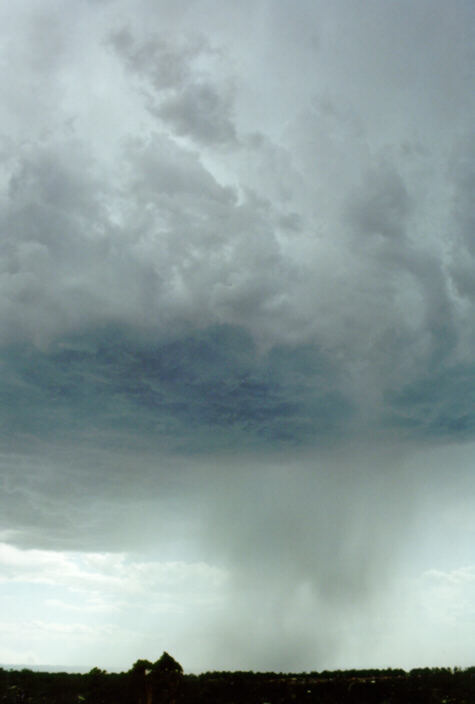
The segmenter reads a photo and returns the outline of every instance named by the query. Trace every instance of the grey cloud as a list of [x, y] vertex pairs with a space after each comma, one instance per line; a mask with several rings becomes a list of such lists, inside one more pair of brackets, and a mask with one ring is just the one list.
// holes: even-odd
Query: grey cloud
[[471, 301], [474, 299], [475, 247], [475, 209], [473, 203], [473, 193], [475, 185], [475, 154], [474, 145], [471, 139], [465, 138], [458, 144], [453, 157], [450, 169], [450, 173], [453, 183], [453, 207], [452, 211], [453, 245], [451, 273], [459, 295]]
[[153, 36], [142, 42], [137, 42], [129, 29], [123, 28], [110, 36], [110, 44], [120, 56], [124, 58], [126, 65], [131, 71], [140, 75], [144, 74], [149, 79], [156, 90], [173, 89], [181, 86], [189, 77], [191, 70], [191, 62], [207, 47], [203, 39], [198, 39], [191, 42], [184, 41], [181, 45], [168, 38]]
[[475, 426], [475, 415], [473, 411], [475, 399], [474, 391], [475, 369], [468, 365], [455, 365], [451, 367], [444, 367], [435, 373], [424, 375], [412, 384], [398, 389], [392, 389], [388, 396], [388, 408], [387, 423], [392, 423], [409, 433], [422, 431], [424, 435], [432, 435], [438, 442], [452, 438], [468, 439], [472, 437]]
[[[346, 213], [354, 247], [374, 285], [374, 294], [383, 298], [387, 325], [383, 324], [375, 337], [375, 351], [381, 362], [390, 361], [394, 372], [385, 367], [384, 374], [388, 386], [404, 386], [416, 379], [432, 373], [439, 374], [442, 365], [456, 363], [461, 334], [456, 302], [453, 298], [443, 256], [435, 254], [419, 236], [420, 230], [414, 196], [408, 192], [408, 187], [394, 166], [390, 168], [385, 164], [369, 175], [352, 195]], [[380, 363], [375, 359], [376, 367]]]
[[216, 87], [209, 83], [202, 83], [188, 86], [179, 94], [163, 102], [160, 107], [156, 109], [156, 113], [170, 125], [178, 135], [190, 136], [206, 143], [231, 143], [236, 141], [236, 131], [231, 117], [232, 97], [228, 88], [227, 92], [225, 87]]
[[[364, 324], [381, 326], [380, 336], [391, 326], [400, 328], [411, 315], [395, 311], [381, 267], [404, 269], [403, 243], [398, 253], [389, 242], [378, 254], [378, 243], [367, 242], [364, 251], [341, 235], [343, 228], [333, 210], [352, 197], [348, 226], [360, 231], [374, 231], [407, 237], [406, 229], [418, 218], [402, 176], [389, 166], [370, 175], [356, 196], [351, 188], [358, 174], [357, 170], [344, 185], [339, 195], [328, 198], [325, 181], [336, 182], [327, 168], [343, 173], [357, 151], [359, 168], [365, 163], [364, 149], [351, 121], [330, 107], [320, 110], [321, 123], [299, 125], [308, 160], [300, 162], [266, 140], [250, 149], [246, 169], [256, 172], [255, 189], [239, 206], [234, 191], [220, 186], [194, 155], [163, 136], [130, 142], [122, 161], [122, 182], [98, 185], [99, 173], [90, 178], [84, 172], [68, 173], [58, 149], [53, 160], [28, 166], [30, 176], [18, 169], [11, 182], [17, 228], [22, 217], [22, 230], [29, 232], [28, 211], [40, 222], [47, 214], [59, 221], [51, 231], [45, 223], [37, 238], [54, 237], [62, 257], [56, 272], [76, 272], [74, 292], [63, 290], [63, 320], [80, 310], [97, 317], [140, 318], [147, 321], [161, 319], [166, 326], [224, 323], [243, 325], [272, 344], [291, 329], [297, 341], [323, 335], [326, 346], [336, 348], [336, 339], [357, 357], [359, 342], [345, 325], [343, 313], [321, 313], [322, 303], [330, 295], [344, 298], [349, 317]], [[133, 69], [147, 73], [155, 57], [167, 53], [161, 40], [154, 40], [140, 52], [126, 32], [120, 50], [136, 62]], [[304, 212], [298, 238], [292, 243], [288, 229], [282, 238], [277, 228], [285, 212]], [[71, 233], [78, 223], [71, 218], [76, 209], [88, 215], [82, 226], [94, 233], [94, 237], [59, 237], [59, 228]], [[201, 48], [175, 50], [186, 62], [201, 52]], [[200, 88], [182, 71], [172, 80], [190, 82], [190, 89]], [[37, 298], [39, 278], [28, 284], [31, 298]], [[337, 246], [336, 259], [325, 260], [335, 242]], [[19, 210], [20, 189], [29, 203]], [[317, 173], [311, 164], [314, 157], [323, 169]], [[285, 198], [285, 211], [281, 212], [277, 197]], [[349, 278], [340, 274], [355, 263]], [[304, 185], [308, 192], [298, 193], [295, 184]], [[72, 262], [68, 263], [64, 247], [70, 248]], [[63, 144], [61, 148], [67, 156], [72, 144]], [[33, 185], [29, 196], [26, 184], [28, 178]], [[48, 190], [57, 201], [52, 207]], [[402, 285], [394, 279], [393, 291]], [[214, 249], [212, 257], [207, 254], [210, 244]], [[58, 210], [66, 220], [61, 223]], [[364, 294], [369, 285], [371, 296]]]
[[10, 334], [25, 335], [43, 344], [78, 326], [92, 325], [110, 320], [139, 323], [151, 330], [189, 327], [222, 322], [241, 324], [255, 318], [254, 329], [262, 323], [273, 328], [278, 310], [272, 311], [272, 300], [278, 300], [292, 267], [282, 257], [269, 217], [269, 207], [251, 196], [239, 204], [233, 190], [219, 185], [194, 154], [160, 135], [147, 140], [129, 141], [123, 150], [121, 176], [107, 185], [100, 181], [100, 171], [79, 152], [80, 145], [72, 141], [30, 150], [9, 173], [9, 191], [3, 214], [3, 226], [7, 236], [3, 244], [3, 283], [5, 315], [11, 318]]
[[[202, 164], [197, 153], [179, 148], [172, 140], [155, 134], [149, 141], [132, 141], [126, 147], [126, 155], [129, 161], [130, 174], [136, 200], [146, 198], [150, 202], [157, 200], [160, 206], [160, 197], [164, 195], [179, 198], [194, 197], [203, 201], [203, 206], [209, 201], [215, 201], [225, 206], [233, 206], [235, 201], [235, 195], [232, 189], [224, 187], [218, 184], [211, 174]], [[163, 209], [166, 213], [166, 203], [163, 203]]]
[[163, 345], [145, 340], [141, 347], [133, 343], [133, 329], [126, 338], [121, 331], [98, 331], [95, 337], [66, 341], [42, 355], [32, 348], [24, 350], [12, 349], [8, 358], [4, 353], [4, 368], [8, 380], [3, 389], [5, 403], [4, 424], [9, 435], [56, 436], [73, 438], [77, 434], [103, 434], [105, 439], [124, 432], [153, 437], [157, 448], [201, 451], [245, 443], [257, 446], [314, 443], [317, 437], [334, 436], [348, 420], [350, 408], [339, 373], [329, 358], [316, 348], [298, 349], [275, 348], [268, 356], [259, 355], [246, 332], [223, 326]]
[[[280, 237], [276, 230], [283, 217], [277, 207], [249, 192], [241, 203], [232, 188], [220, 186], [194, 153], [159, 135], [146, 140], [130, 140], [123, 149], [121, 178], [105, 186], [75, 142], [59, 143], [49, 150], [42, 147], [27, 153], [11, 175], [4, 226], [8, 236], [3, 245], [4, 314], [11, 327], [3, 330], [4, 340], [28, 340], [41, 347], [55, 349], [79, 333], [87, 346], [95, 344], [94, 331], [108, 325], [155, 340], [158, 349], [166, 349], [167, 340], [178, 339], [185, 351], [195, 332], [222, 323], [245, 330], [268, 350], [261, 363], [269, 368], [270, 386], [259, 379], [273, 421], [259, 430], [262, 436], [312, 438], [318, 425], [336, 429], [333, 407], [333, 378], [346, 401], [336, 409], [344, 420], [344, 406], [365, 408], [372, 388], [381, 399], [375, 406], [376, 415], [384, 404], [384, 396], [402, 384], [417, 384], [419, 375], [438, 374], [438, 366], [453, 355], [458, 341], [457, 322], [441, 262], [414, 243], [413, 228], [414, 208], [401, 177], [387, 166], [371, 175], [350, 198], [345, 221], [352, 237], [341, 236], [334, 270], [318, 261], [318, 248], [304, 262], [293, 256], [292, 237], [305, 238], [305, 229]], [[327, 390], [310, 384], [294, 406], [301, 382], [292, 387], [304, 355], [318, 365], [323, 348], [327, 361], [333, 358]], [[195, 387], [200, 399], [195, 412], [210, 425], [218, 424], [235, 402], [237, 417], [245, 414], [245, 402], [240, 412], [238, 395], [232, 402], [223, 397], [223, 407], [202, 388]], [[190, 400], [185, 398], [187, 360], [179, 370], [183, 386], [174, 390], [176, 409]], [[365, 390], [358, 379], [362, 354], [367, 358]], [[337, 267], [352, 261], [351, 279], [345, 281]], [[225, 359], [230, 353], [230, 342], [218, 341]], [[251, 418], [256, 401], [249, 386]], [[46, 356], [41, 364], [61, 364], [61, 356], [48, 363]], [[293, 358], [293, 366], [286, 366], [285, 353]], [[127, 405], [127, 389], [119, 390]], [[119, 334], [110, 344], [121, 344]], [[301, 239], [294, 249], [298, 258]], [[324, 301], [333, 300], [331, 311]]]
[[206, 144], [231, 144], [236, 142], [236, 131], [233, 121], [233, 86], [228, 77], [220, 80], [213, 68], [223, 57], [202, 38], [184, 38], [181, 43], [175, 43], [161, 36], [154, 36], [138, 42], [126, 28], [111, 36], [110, 43], [130, 71], [148, 85], [148, 107], [152, 114], [164, 121], [177, 135], [186, 136]]
[[383, 237], [398, 238], [405, 235], [408, 217], [411, 210], [411, 199], [403, 181], [395, 170], [383, 165], [380, 169], [369, 174], [364, 185], [364, 195], [357, 195], [353, 196], [355, 200], [353, 205], [349, 207], [349, 217], [352, 226], [356, 227], [363, 236], [379, 235]]

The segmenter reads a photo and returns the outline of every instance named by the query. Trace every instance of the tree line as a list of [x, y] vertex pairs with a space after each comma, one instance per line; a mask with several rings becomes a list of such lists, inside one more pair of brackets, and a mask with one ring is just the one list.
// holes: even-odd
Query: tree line
[[376, 669], [291, 673], [232, 671], [207, 672], [199, 675], [184, 674], [181, 665], [166, 652], [156, 662], [138, 660], [128, 672], [110, 673], [97, 667], [85, 674], [38, 672], [27, 669], [17, 670], [0, 668], [0, 704], [265, 704], [439, 704], [475, 704], [475, 668], [418, 668], [407, 672], [401, 669]]

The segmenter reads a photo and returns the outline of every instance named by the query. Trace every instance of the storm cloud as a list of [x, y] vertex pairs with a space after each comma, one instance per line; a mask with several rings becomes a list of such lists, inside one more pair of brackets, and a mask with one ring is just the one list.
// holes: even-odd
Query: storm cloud
[[[467, 664], [474, 636], [460, 624], [473, 617], [473, 449], [475, 441], [475, 289], [473, 87], [475, 16], [471, 2], [366, 3], [282, 2], [86, 2], [67, 9], [53, 0], [38, 8], [26, 0], [1, 13], [3, 64], [8, 67], [0, 116], [0, 258], [1, 522], [0, 585], [12, 610], [2, 627], [15, 635], [0, 653], [3, 662], [41, 662], [122, 667], [169, 649], [189, 669], [243, 668], [300, 669], [369, 665]], [[444, 584], [455, 584], [465, 610], [454, 615]], [[21, 599], [32, 599], [37, 612], [24, 621]], [[63, 634], [77, 634], [76, 645], [64, 650]], [[429, 593], [433, 610], [420, 611]], [[435, 649], [437, 637], [450, 645]]]

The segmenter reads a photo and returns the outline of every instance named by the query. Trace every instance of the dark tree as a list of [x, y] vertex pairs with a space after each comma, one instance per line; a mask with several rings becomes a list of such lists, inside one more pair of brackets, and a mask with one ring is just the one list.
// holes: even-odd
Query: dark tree
[[175, 660], [168, 653], [164, 652], [160, 658], [154, 664], [150, 673], [146, 678], [147, 704], [154, 704], [157, 702], [167, 702], [167, 704], [174, 704], [179, 698], [183, 684], [183, 667]]
[[171, 656], [165, 651], [160, 658], [160, 659], [156, 661], [152, 667], [152, 671], [156, 673], [162, 672], [183, 674], [183, 669], [181, 665]]

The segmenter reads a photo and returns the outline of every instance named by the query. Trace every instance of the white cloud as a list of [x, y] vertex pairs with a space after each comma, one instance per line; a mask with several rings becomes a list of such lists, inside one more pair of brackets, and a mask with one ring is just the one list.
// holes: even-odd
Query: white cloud
[[446, 572], [439, 570], [430, 570], [422, 575], [422, 593], [421, 600], [428, 619], [434, 623], [441, 622], [448, 626], [470, 630], [475, 624], [475, 565], [470, 565]]
[[43, 584], [80, 592], [85, 596], [98, 596], [102, 599], [114, 598], [126, 601], [153, 594], [158, 602], [163, 595], [172, 602], [179, 603], [181, 599], [213, 602], [226, 580], [226, 573], [221, 569], [202, 563], [169, 562], [165, 563], [151, 561], [139, 562], [123, 554], [109, 553], [70, 553], [40, 550], [24, 550], [2, 543], [0, 547], [0, 583], [21, 582], [29, 584]]
[[[225, 570], [203, 563], [140, 561], [124, 554], [104, 553], [67, 553], [55, 551], [23, 550], [4, 544], [0, 544], [0, 587], [3, 603], [8, 604], [8, 613], [0, 625], [8, 644], [0, 654], [0, 658], [7, 663], [59, 663], [92, 667], [94, 663], [117, 668], [118, 661], [126, 669], [138, 658], [137, 649], [145, 649], [144, 656], [153, 658], [180, 634], [189, 629], [196, 620], [198, 610], [200, 620], [220, 609], [227, 581]], [[22, 604], [26, 594], [32, 617], [28, 621]], [[29, 643], [31, 651], [24, 656], [23, 643]]]

